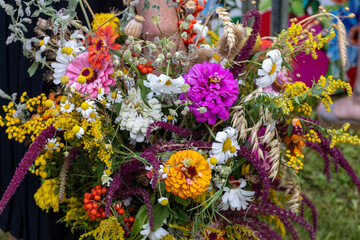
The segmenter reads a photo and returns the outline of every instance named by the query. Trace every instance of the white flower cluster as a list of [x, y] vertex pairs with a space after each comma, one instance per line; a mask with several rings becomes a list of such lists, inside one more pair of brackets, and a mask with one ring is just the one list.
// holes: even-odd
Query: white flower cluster
[[149, 107], [145, 104], [141, 97], [139, 89], [132, 88], [129, 92], [129, 96], [124, 102], [120, 111], [119, 115], [115, 121], [116, 123], [120, 123], [121, 130], [126, 130], [130, 132], [130, 137], [138, 142], [143, 142], [145, 138], [146, 132], [151, 123], [155, 121], [160, 121], [162, 116], [161, 105], [157, 99], [153, 98], [148, 101]]

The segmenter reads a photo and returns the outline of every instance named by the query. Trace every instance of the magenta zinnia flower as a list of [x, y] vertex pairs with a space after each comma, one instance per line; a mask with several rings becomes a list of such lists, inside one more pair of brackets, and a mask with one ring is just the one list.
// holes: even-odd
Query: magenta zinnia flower
[[[192, 67], [187, 74], [184, 75], [185, 83], [189, 84], [190, 88], [186, 94], [188, 98], [192, 103], [189, 108], [195, 116], [197, 121], [202, 122], [207, 122], [212, 125], [215, 124], [218, 116], [222, 120], [227, 120], [229, 117], [229, 109], [236, 101], [239, 91], [237, 82], [230, 71], [221, 67], [219, 64], [205, 62], [202, 64], [197, 64]], [[184, 93], [178, 97], [182, 100], [187, 100]], [[206, 108], [206, 112], [202, 113], [200, 111], [200, 107]]]
[[[83, 94], [87, 92], [92, 98], [96, 98], [98, 93], [98, 89], [101, 88], [106, 91], [110, 91], [109, 86], [115, 86], [115, 80], [108, 75], [113, 74], [114, 71], [111, 60], [106, 61], [102, 64], [101, 69], [95, 68], [92, 67], [88, 60], [89, 53], [87, 52], [81, 54], [67, 66], [65, 74], [69, 77], [69, 81], [68, 85], [71, 86], [74, 82], [76, 85], [76, 90]], [[86, 78], [86, 82], [81, 85], [78, 81], [78, 77], [82, 75]]]

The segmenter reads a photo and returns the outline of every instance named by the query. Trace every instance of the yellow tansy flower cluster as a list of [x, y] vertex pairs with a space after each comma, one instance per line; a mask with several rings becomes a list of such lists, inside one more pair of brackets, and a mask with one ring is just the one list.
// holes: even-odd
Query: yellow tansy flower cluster
[[46, 150], [44, 154], [39, 155], [37, 159], [35, 161], [34, 166], [31, 170], [32, 173], [45, 179], [48, 176], [46, 171], [45, 170], [47, 162], [47, 160], [51, 159], [53, 155], [51, 150]]
[[300, 81], [296, 81], [298, 82], [290, 83], [286, 83], [285, 86], [285, 95], [289, 97], [293, 97], [301, 95], [305, 92], [309, 90], [310, 88], [306, 86], [306, 84]]
[[46, 210], [47, 213], [51, 207], [55, 213], [59, 211], [59, 194], [55, 194], [55, 190], [59, 188], [58, 182], [54, 179], [46, 179], [41, 186], [34, 195], [34, 198], [36, 203], [42, 210]]
[[314, 142], [321, 143], [321, 139], [318, 136], [316, 132], [312, 129], [311, 128], [310, 133], [306, 134], [307, 141], [310, 141], [316, 143]]
[[305, 47], [306, 47], [305, 52], [307, 54], [311, 53], [313, 58], [313, 59], [317, 59], [317, 55], [316, 50], [320, 50], [324, 45], [335, 37], [335, 33], [334, 29], [331, 29], [329, 34], [323, 38], [321, 34], [316, 35], [314, 39], [312, 32], [308, 32], [308, 39], [304, 41]]
[[106, 27], [107, 25], [111, 25], [112, 29], [116, 32], [115, 33], [120, 35], [121, 33], [120, 28], [119, 30], [120, 22], [120, 21], [118, 17], [115, 17], [113, 13], [95, 13], [94, 18], [91, 24], [93, 32], [99, 28], [99, 26]]
[[166, 165], [169, 166], [169, 171], [167, 176], [164, 180], [166, 184], [166, 190], [180, 197], [185, 199], [189, 197], [196, 198], [206, 191], [210, 185], [211, 175], [211, 170], [208, 163], [203, 156], [199, 153], [195, 151], [191, 150], [183, 150], [171, 155], [170, 159], [166, 163]]
[[328, 132], [332, 137], [330, 144], [330, 148], [333, 148], [336, 144], [343, 143], [349, 143], [355, 145], [360, 145], [360, 140], [358, 136], [357, 135], [351, 136], [350, 135], [347, 131], [350, 126], [350, 124], [346, 122], [340, 130], [333, 129], [329, 129], [327, 130]]
[[[335, 80], [332, 75], [327, 77], [329, 78], [325, 78], [324, 76], [321, 76], [316, 85], [312, 90], [313, 95], [315, 96], [323, 102], [328, 112], [330, 111], [329, 105], [333, 104], [333, 102], [330, 96], [331, 95], [333, 94], [339, 89], [345, 88], [346, 89], [349, 96], [353, 95], [352, 89], [349, 83], [345, 82], [340, 79]], [[317, 93], [319, 90], [321, 94]]]
[[299, 170], [303, 169], [303, 164], [301, 160], [302, 159], [304, 158], [304, 155], [298, 152], [295, 153], [295, 156], [291, 154], [291, 152], [292, 151], [288, 150], [286, 152], [286, 157], [288, 157], [288, 161], [287, 163], [288, 165], [296, 170], [296, 173]]
[[124, 238], [124, 231], [120, 223], [117, 218], [118, 217], [112, 216], [109, 217], [109, 218], [102, 220], [99, 226], [95, 229], [91, 231], [80, 236], [79, 240], [81, 240], [90, 236], [91, 236], [96, 240], [123, 240]]
[[304, 115], [310, 116], [312, 112], [312, 108], [308, 103], [304, 103], [300, 105], [297, 109], [297, 110], [300, 114], [302, 111]]

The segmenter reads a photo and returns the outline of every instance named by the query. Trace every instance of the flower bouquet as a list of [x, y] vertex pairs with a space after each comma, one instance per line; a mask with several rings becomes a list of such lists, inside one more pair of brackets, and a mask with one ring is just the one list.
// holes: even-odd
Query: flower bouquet
[[[53, 92], [32, 97], [23, 92], [18, 100], [16, 93], [11, 96], [1, 91], [0, 96], [10, 101], [4, 108], [5, 114], [0, 121], [10, 139], [27, 144], [29, 148], [0, 202], [0, 214], [28, 171], [40, 177], [42, 184], [34, 196], [37, 205], [43, 210], [64, 211], [63, 220], [73, 229], [83, 231], [82, 239], [281, 239], [287, 235], [299, 239], [294, 222], [308, 230], [311, 239], [315, 239], [317, 227], [316, 208], [301, 191], [298, 179], [306, 159], [302, 152], [306, 147], [316, 149], [325, 160], [324, 172], [329, 180], [331, 157], [336, 170], [342, 166], [360, 191], [359, 178], [335, 145], [341, 142], [360, 143], [359, 137], [347, 134], [348, 123], [337, 131], [309, 118], [312, 111], [310, 103], [316, 100], [323, 102], [328, 109], [332, 101], [330, 97], [336, 90], [345, 89], [349, 95], [353, 93], [349, 84], [329, 76], [319, 78], [310, 89], [302, 82], [293, 80], [302, 76], [292, 76], [293, 57], [301, 51], [316, 57], [316, 50], [323, 47], [336, 35], [333, 29], [314, 36], [309, 23], [314, 18], [332, 17], [328, 13], [322, 12], [300, 22], [294, 20], [289, 28], [272, 39], [259, 38], [260, 14], [254, 9], [243, 16], [241, 24], [232, 23], [225, 8], [219, 6], [206, 16], [200, 15], [207, 1], [190, 0], [170, 1], [167, 6], [151, 5], [145, 0], [144, 10], [152, 9], [156, 12], [163, 7], [176, 11], [179, 20], [177, 31], [167, 35], [161, 31], [161, 15], [154, 15], [148, 20], [158, 27], [161, 35], [150, 42], [143, 31], [144, 17], [134, 13], [138, 1], [129, 1], [126, 9], [121, 12], [94, 14], [91, 24], [86, 10], [87, 1], [70, 1], [67, 9], [54, 9], [49, 1], [44, 5], [41, 1], [17, 2], [16, 8], [4, 2], [0, 4], [14, 20], [8, 42], [21, 41], [24, 45], [24, 54], [35, 60], [28, 73], [33, 74], [40, 65], [47, 68], [45, 78], [56, 86]], [[48, 20], [39, 17], [35, 30], [37, 37], [25, 38], [24, 25], [40, 14], [51, 16]], [[76, 17], [77, 3], [83, 11], [87, 24], [83, 25]], [[313, 215], [312, 225], [304, 219], [304, 207], [309, 207]], [[344, 28], [339, 18], [336, 26], [340, 36]], [[186, 51], [178, 49], [180, 40], [185, 44]], [[37, 9], [31, 14], [30, 6]]]

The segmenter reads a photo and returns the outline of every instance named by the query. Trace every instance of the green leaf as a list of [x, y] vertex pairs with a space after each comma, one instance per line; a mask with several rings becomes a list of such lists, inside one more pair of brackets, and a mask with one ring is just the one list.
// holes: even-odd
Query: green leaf
[[164, 206], [160, 204], [156, 204], [153, 209], [154, 221], [154, 229], [157, 229], [161, 227], [163, 223], [163, 222], [170, 214], [171, 213], [168, 207], [169, 206]]
[[298, 97], [295, 97], [293, 98], [296, 103], [300, 105], [300, 102]]
[[39, 63], [38, 62], [34, 62], [28, 70], [29, 76], [32, 77], [35, 73], [39, 65]]
[[142, 205], [144, 206], [141, 206], [135, 218], [134, 225], [133, 223], [131, 234], [131, 238], [129, 239], [135, 239], [136, 237], [140, 232], [147, 219], [147, 212], [146, 205]]
[[[305, 12], [304, 9], [303, 5], [301, 1], [295, 1], [291, 3], [291, 7], [290, 7], [292, 12], [297, 16], [303, 16]], [[316, 9], [315, 13], [317, 11]]]
[[145, 9], [145, 11], [149, 10], [150, 4], [148, 0], [145, 0], [144, 3], [144, 5], [142, 11], [144, 11]]
[[184, 206], [188, 205], [191, 200], [188, 198], [184, 199], [179, 197], [180, 196], [175, 196], [175, 202], [180, 204]]
[[259, 57], [263, 52], [264, 51], [259, 51], [261, 52], [257, 52], [252, 58], [251, 61], [253, 61]]
[[147, 98], [147, 94], [148, 92], [146, 87], [144, 86], [143, 81], [143, 80], [139, 78], [137, 81], [137, 84], [140, 88], [140, 94], [142, 99], [145, 104], [146, 105], [151, 108], [151, 107], [148, 102]]
[[188, 222], [188, 216], [182, 209], [178, 208], [177, 208], [175, 209], [174, 209], [176, 213], [175, 217], [176, 223], [175, 225], [183, 225]]
[[290, 71], [294, 71], [292, 67], [288, 62], [284, 61], [283, 62], [284, 66], [290, 70]]
[[293, 130], [293, 125], [291, 121], [288, 127], [287, 132], [288, 136], [290, 136], [291, 135]]

